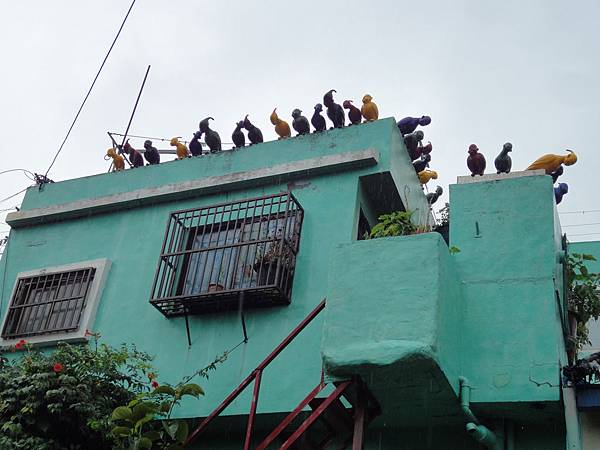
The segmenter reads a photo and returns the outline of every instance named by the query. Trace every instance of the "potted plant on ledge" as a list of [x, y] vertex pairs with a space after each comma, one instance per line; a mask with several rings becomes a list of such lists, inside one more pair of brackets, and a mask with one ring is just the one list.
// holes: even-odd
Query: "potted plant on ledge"
[[571, 330], [571, 336], [573, 347], [569, 356], [570, 360], [574, 357], [576, 351], [580, 349], [583, 345], [590, 344], [589, 337], [589, 332], [587, 324], [591, 320], [597, 320], [600, 316], [600, 273], [593, 273], [589, 271], [585, 264], [588, 261], [596, 261], [593, 255], [574, 253], [568, 256], [567, 263], [567, 282], [568, 304], [569, 322]]

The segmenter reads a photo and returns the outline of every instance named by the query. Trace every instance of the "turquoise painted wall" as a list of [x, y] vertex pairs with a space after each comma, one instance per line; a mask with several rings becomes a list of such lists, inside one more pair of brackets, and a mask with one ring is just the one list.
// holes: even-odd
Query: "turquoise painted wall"
[[474, 402], [558, 401], [560, 397], [559, 387], [559, 368], [566, 360], [556, 294], [561, 288], [555, 281], [558, 261], [555, 233], [555, 209], [550, 176], [531, 176], [506, 180], [452, 185], [450, 190], [452, 223], [450, 233], [450, 244], [461, 249], [454, 259], [461, 282], [465, 301], [463, 344], [463, 366], [465, 374], [475, 387], [471, 396]]
[[[326, 295], [329, 255], [335, 244], [354, 241], [357, 218], [358, 179], [362, 175], [390, 171], [390, 162], [405, 155], [406, 151], [393, 136], [398, 133], [393, 120], [388, 119], [356, 127], [254, 146], [243, 150], [85, 178], [46, 185], [43, 190], [29, 189], [23, 204], [23, 211], [89, 199], [132, 190], [176, 183], [197, 178], [220, 175], [287, 162], [358, 150], [375, 149], [381, 161], [376, 166], [324, 176], [315, 176], [308, 172], [302, 180], [272, 182], [269, 186], [252, 188], [110, 212], [11, 230], [9, 247], [1, 263], [6, 272], [6, 286], [2, 291], [2, 310], [5, 310], [16, 274], [21, 271], [105, 257], [113, 262], [93, 328], [103, 335], [103, 341], [115, 345], [125, 342], [134, 343], [141, 349], [156, 355], [155, 364], [163, 382], [174, 382], [211, 362], [215, 356], [239, 343], [243, 337], [240, 316], [234, 312], [190, 317], [192, 346], [188, 349], [184, 318], [166, 319], [148, 303], [150, 292], [169, 212], [176, 210], [275, 193], [292, 189], [305, 211], [291, 306], [245, 311], [249, 342], [237, 348], [209, 381], [201, 381], [207, 395], [199, 402], [187, 402], [179, 413], [182, 417], [207, 415]], [[288, 411], [318, 383], [321, 375], [320, 343], [322, 318], [318, 318], [265, 372], [258, 412]], [[426, 204], [414, 171], [397, 170], [399, 191], [406, 192], [411, 204]], [[227, 410], [227, 415], [248, 413], [250, 389]]]

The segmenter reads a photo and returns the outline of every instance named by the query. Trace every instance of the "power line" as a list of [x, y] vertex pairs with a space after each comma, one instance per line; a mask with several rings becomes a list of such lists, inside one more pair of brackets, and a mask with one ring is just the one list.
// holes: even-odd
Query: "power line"
[[1, 203], [10, 199], [17, 196], [18, 195], [24, 192], [29, 188], [27, 187], [20, 191], [5, 198], [0, 200], [0, 204]]
[[559, 212], [559, 214], [582, 214], [589, 213], [600, 212], [600, 209], [596, 209], [598, 210], [587, 210], [575, 211]]
[[134, 5], [136, 0], [133, 0], [113, 41], [98, 71], [95, 76], [87, 93], [75, 116], [75, 117], [64, 138], [59, 148], [46, 172], [44, 176], [47, 176], [49, 172], [63, 148], [89, 96], [105, 64], [120, 34], [131, 11]]
[[18, 171], [19, 171], [23, 172], [26, 177], [33, 181], [35, 176], [36, 175], [32, 172], [26, 169], [18, 168], [14, 168], [16, 169], [11, 169], [5, 170], [0, 172], [0, 175], [7, 173]]
[[585, 226], [600, 225], [600, 222], [596, 222], [594, 223], [590, 223], [576, 224], [560, 225], [564, 228], [565, 227], [578, 227]]

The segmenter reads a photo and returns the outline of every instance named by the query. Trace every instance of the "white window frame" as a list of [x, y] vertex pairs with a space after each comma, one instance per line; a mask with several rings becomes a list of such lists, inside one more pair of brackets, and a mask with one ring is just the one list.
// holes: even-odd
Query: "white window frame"
[[90, 336], [86, 336], [86, 331], [91, 329], [94, 322], [97, 309], [105, 284], [111, 263], [108, 259], [102, 259], [90, 260], [58, 266], [50, 267], [28, 271], [18, 273], [0, 326], [0, 332], [4, 329], [5, 323], [8, 317], [8, 312], [12, 303], [15, 290], [20, 279], [24, 278], [48, 275], [56, 273], [79, 270], [87, 268], [94, 268], [95, 272], [94, 277], [89, 287], [79, 326], [77, 330], [66, 332], [52, 333], [29, 336], [25, 338], [17, 338], [5, 339], [0, 336], [0, 347], [12, 347], [22, 339], [26, 340], [28, 344], [39, 346], [50, 346], [55, 345], [60, 342], [82, 342], [88, 340]]

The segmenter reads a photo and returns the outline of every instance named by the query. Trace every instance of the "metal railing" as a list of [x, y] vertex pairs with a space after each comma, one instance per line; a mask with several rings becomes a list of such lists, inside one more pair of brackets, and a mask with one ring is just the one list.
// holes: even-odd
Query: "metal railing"
[[246, 305], [266, 306], [272, 304], [289, 304], [304, 210], [290, 192], [279, 194], [198, 208], [171, 212], [165, 235], [151, 294], [151, 303], [167, 316], [208, 312], [220, 309], [237, 308], [240, 295], [243, 291]]
[[261, 382], [263, 370], [285, 349], [306, 326], [325, 308], [326, 301], [324, 298], [315, 309], [272, 351], [252, 372], [247, 378], [243, 380], [240, 384], [209, 416], [204, 419], [196, 429], [192, 432], [184, 443], [184, 448], [194, 442], [213, 420], [218, 416], [254, 381], [254, 385], [252, 399], [250, 407], [245, 435], [244, 450], [249, 450], [251, 445], [258, 402]]

